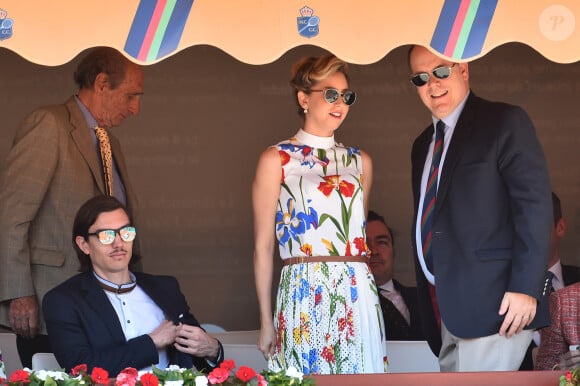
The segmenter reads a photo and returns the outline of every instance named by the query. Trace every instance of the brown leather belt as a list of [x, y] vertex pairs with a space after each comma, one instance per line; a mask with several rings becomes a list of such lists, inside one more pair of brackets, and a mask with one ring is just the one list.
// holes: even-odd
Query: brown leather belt
[[322, 262], [361, 262], [365, 263], [368, 262], [369, 256], [300, 256], [298, 257], [294, 257], [283, 259], [283, 265], [285, 266], [293, 264], [313, 263]]

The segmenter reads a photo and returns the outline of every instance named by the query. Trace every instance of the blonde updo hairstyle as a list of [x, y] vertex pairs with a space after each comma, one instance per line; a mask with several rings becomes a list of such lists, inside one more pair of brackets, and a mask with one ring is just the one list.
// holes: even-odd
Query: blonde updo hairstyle
[[313, 87], [319, 82], [338, 72], [343, 73], [348, 83], [349, 82], [348, 69], [348, 64], [332, 54], [326, 54], [319, 57], [304, 57], [294, 64], [292, 68], [292, 77], [290, 81], [290, 85], [294, 90], [295, 101], [298, 107], [298, 113], [300, 117], [305, 118], [304, 108], [300, 104], [297, 97], [299, 90], [310, 95]]

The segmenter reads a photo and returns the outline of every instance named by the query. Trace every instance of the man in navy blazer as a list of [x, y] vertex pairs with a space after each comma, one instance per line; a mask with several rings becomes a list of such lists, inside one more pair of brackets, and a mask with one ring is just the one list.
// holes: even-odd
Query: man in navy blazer
[[[532, 330], [549, 324], [548, 294], [544, 289], [546, 268], [549, 252], [552, 215], [550, 182], [542, 149], [528, 115], [519, 107], [483, 100], [470, 91], [468, 63], [452, 63], [436, 55], [424, 47], [414, 45], [408, 53], [413, 82], [422, 101], [432, 114], [433, 123], [415, 140], [412, 151], [412, 183], [415, 209], [413, 237], [419, 306], [424, 332], [434, 353], [439, 356], [441, 371], [474, 371], [517, 370], [532, 338]], [[438, 182], [434, 205], [424, 211], [425, 191], [431, 168]], [[432, 166], [435, 125], [444, 129], [443, 145], [438, 145], [442, 155], [439, 166]], [[430, 221], [432, 225], [430, 230], [422, 226]], [[423, 243], [422, 234], [431, 236]]]
[[154, 365], [164, 369], [170, 364], [207, 371], [217, 366], [223, 359], [223, 349], [219, 341], [205, 333], [194, 316], [190, 312], [189, 307], [176, 279], [169, 276], [157, 276], [129, 271], [129, 266], [132, 259], [132, 248], [136, 233], [125, 207], [112, 196], [97, 196], [86, 202], [78, 211], [73, 225], [73, 241], [81, 266], [81, 272], [48, 292], [43, 299], [43, 312], [52, 348], [58, 363], [68, 371], [78, 364], [86, 364], [89, 370], [97, 366], [108, 371], [111, 376], [115, 376], [126, 367], [144, 369]]

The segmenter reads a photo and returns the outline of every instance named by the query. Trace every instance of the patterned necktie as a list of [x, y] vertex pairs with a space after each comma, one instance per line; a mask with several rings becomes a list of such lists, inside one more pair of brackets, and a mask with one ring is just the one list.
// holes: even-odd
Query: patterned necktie
[[439, 168], [443, 149], [443, 143], [445, 123], [440, 119], [437, 123], [435, 133], [435, 141], [433, 149], [432, 164], [430, 169], [425, 192], [424, 197], [421, 220], [421, 235], [423, 255], [429, 272], [433, 272], [433, 261], [431, 248], [432, 240], [432, 230], [433, 214], [436, 200], [438, 181]]
[[105, 186], [105, 191], [106, 195], [112, 196], [114, 195], [113, 186], [113, 164], [111, 148], [109, 138], [107, 131], [103, 128], [95, 127], [96, 136], [99, 142], [102, 162]]

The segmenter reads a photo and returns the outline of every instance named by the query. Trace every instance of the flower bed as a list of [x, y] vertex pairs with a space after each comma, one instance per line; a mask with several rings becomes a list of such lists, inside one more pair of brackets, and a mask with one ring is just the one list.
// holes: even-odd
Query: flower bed
[[94, 386], [98, 385], [131, 386], [199, 386], [219, 385], [248, 386], [263, 386], [267, 385], [274, 386], [307, 386], [315, 384], [313, 379], [306, 377], [293, 367], [281, 372], [275, 372], [265, 371], [257, 374], [251, 367], [241, 366], [236, 370], [236, 366], [234, 360], [224, 360], [219, 367], [206, 374], [190, 369], [186, 369], [175, 366], [171, 366], [165, 370], [154, 367], [151, 371], [140, 372], [133, 368], [126, 368], [113, 379], [110, 379], [107, 371], [101, 368], [95, 367], [89, 375], [85, 364], [77, 366], [69, 373], [58, 370], [39, 370], [33, 371], [25, 368], [14, 372], [6, 379], [0, 377], [0, 384], [11, 386]]
[[565, 374], [560, 377], [560, 386], [576, 386], [580, 385], [580, 367], [576, 367], [573, 369], [568, 371], [567, 370]]

